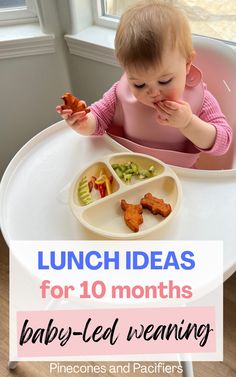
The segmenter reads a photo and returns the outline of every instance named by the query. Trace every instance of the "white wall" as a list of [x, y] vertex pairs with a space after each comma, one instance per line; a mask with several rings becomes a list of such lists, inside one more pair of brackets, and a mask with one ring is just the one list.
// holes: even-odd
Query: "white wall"
[[[75, 1], [71, 2], [72, 8], [70, 8], [70, 0], [37, 0], [42, 32], [55, 34], [55, 53], [5, 59], [0, 59], [0, 85], [1, 91], [0, 112], [1, 116], [0, 125], [0, 177], [15, 154], [31, 137], [60, 119], [54, 108], [60, 101], [60, 97], [66, 91], [71, 91], [79, 97], [84, 99], [89, 104], [98, 99], [121, 76], [121, 70], [115, 67], [69, 54], [63, 34], [77, 32], [91, 23], [91, 17], [88, 13], [88, 0], [79, 0], [80, 9], [82, 13], [82, 18], [75, 14]], [[85, 12], [87, 17], [83, 17]]]
[[[0, 177], [14, 154], [34, 135], [45, 128], [59, 120], [59, 117], [55, 111], [55, 107], [64, 91], [71, 90], [71, 84], [67, 61], [67, 47], [63, 37], [63, 30], [60, 24], [55, 0], [50, 0], [47, 4], [47, 17], [43, 26], [44, 30], [55, 34], [55, 53], [21, 57], [16, 57], [8, 59], [0, 59], [0, 88], [1, 92], [0, 109], [1, 118], [0, 123]], [[45, 0], [41, 1], [45, 6]]]
[[101, 98], [105, 91], [109, 89], [115, 81], [116, 82], [120, 77], [121, 75], [121, 69], [110, 65], [98, 62], [77, 56], [71, 54], [69, 58], [69, 63], [70, 71], [72, 79], [72, 89], [74, 94], [80, 98], [82, 98], [89, 104]]
[[26, 142], [34, 135], [51, 124], [57, 121], [58, 117], [55, 111], [55, 107], [58, 102], [59, 97], [68, 86], [68, 81], [65, 74], [56, 69], [56, 58], [55, 54], [49, 54], [45, 55], [40, 55], [23, 58], [13, 58], [0, 61], [0, 73], [1, 91], [0, 112], [1, 116], [0, 125], [0, 165], [1, 173], [5, 169], [10, 160], [17, 151]]

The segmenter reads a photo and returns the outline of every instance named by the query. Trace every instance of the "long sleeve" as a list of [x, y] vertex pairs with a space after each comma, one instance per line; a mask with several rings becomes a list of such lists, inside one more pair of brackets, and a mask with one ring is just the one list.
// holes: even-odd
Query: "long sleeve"
[[206, 150], [201, 150], [208, 153], [214, 155], [222, 155], [227, 152], [232, 140], [232, 133], [233, 135], [232, 129], [227, 122], [225, 117], [221, 111], [220, 107], [217, 101], [211, 93], [205, 88], [205, 93], [203, 105], [200, 113], [199, 118], [208, 123], [212, 124], [216, 129], [216, 136], [215, 141], [213, 145], [210, 149]]
[[103, 96], [103, 98], [98, 101], [94, 103], [90, 106], [91, 111], [95, 117], [96, 119], [96, 129], [94, 133], [94, 135], [103, 135], [107, 129], [111, 124], [115, 113], [116, 105], [117, 101], [116, 90], [118, 82], [117, 81]]

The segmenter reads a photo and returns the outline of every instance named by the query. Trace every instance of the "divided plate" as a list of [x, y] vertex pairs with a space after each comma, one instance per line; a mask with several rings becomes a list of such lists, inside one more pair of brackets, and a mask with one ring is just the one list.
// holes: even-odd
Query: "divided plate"
[[[72, 185], [70, 193], [70, 203], [73, 213], [82, 224], [91, 231], [104, 237], [115, 239], [132, 239], [144, 237], [153, 232], [157, 233], [159, 229], [167, 226], [179, 209], [182, 198], [182, 191], [180, 181], [172, 169], [161, 161], [150, 156], [137, 153], [118, 153], [105, 156], [87, 167], [77, 176]], [[130, 204], [139, 204], [141, 199], [146, 193], [150, 193], [154, 196], [162, 199], [167, 203], [171, 205], [172, 212], [165, 218], [160, 215], [154, 215], [147, 209], [143, 209], [143, 222], [140, 226], [138, 232], [133, 232], [126, 224], [124, 220], [124, 212], [119, 204], [123, 198]], [[86, 176], [89, 181], [92, 176], [98, 176], [100, 169], [104, 169], [107, 176], [113, 176], [112, 189], [112, 194], [108, 195], [103, 198], [97, 197], [92, 203], [85, 205], [80, 201], [78, 193], [79, 182]], [[148, 169], [153, 165], [157, 174], [153, 177], [140, 180], [133, 178], [130, 183], [123, 182], [125, 181], [119, 178], [111, 164], [123, 164], [131, 161], [135, 163], [142, 169]]]

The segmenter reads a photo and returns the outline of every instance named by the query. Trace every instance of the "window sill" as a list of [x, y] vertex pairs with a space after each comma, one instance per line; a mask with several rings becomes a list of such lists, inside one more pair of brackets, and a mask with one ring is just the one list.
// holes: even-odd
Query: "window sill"
[[65, 35], [65, 39], [67, 43], [70, 53], [79, 56], [111, 65], [118, 67], [119, 66], [116, 60], [114, 53], [114, 44], [115, 30], [110, 29], [103, 27], [96, 26], [92, 26], [85, 29], [77, 34], [73, 35]]
[[0, 59], [4, 59], [9, 58], [26, 56], [42, 54], [53, 53], [55, 52], [54, 39], [54, 34], [44, 34], [41, 30], [39, 24], [32, 23], [34, 24], [12, 25], [8, 25], [0, 27]]
[[[70, 53], [79, 56], [86, 58], [118, 67], [119, 65], [116, 60], [114, 52], [114, 41], [116, 30], [98, 26], [90, 26], [77, 34], [73, 35], [65, 35], [65, 39], [67, 43]], [[228, 44], [231, 48], [236, 49], [236, 44]]]

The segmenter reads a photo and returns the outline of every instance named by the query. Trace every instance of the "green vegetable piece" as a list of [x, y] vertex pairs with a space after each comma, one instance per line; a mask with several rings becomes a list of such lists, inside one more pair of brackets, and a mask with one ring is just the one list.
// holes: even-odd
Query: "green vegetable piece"
[[131, 183], [130, 182], [132, 178], [132, 174], [124, 174], [124, 178], [123, 176], [125, 182], [127, 183]]
[[148, 171], [143, 169], [144, 170], [140, 170], [139, 172], [139, 176], [137, 176], [141, 179], [143, 179], [147, 178], [147, 175]]
[[148, 170], [151, 174], [151, 176], [156, 176], [157, 175], [157, 171], [156, 171], [154, 166], [150, 166]]
[[117, 168], [115, 171], [116, 173], [119, 177], [120, 178], [122, 179], [124, 174], [123, 173], [120, 169], [121, 168]]
[[134, 173], [132, 168], [127, 168], [125, 172], [125, 174], [133, 174]]
[[152, 173], [147, 170], [146, 172], [145, 170], [145, 174], [146, 178], [151, 178], [152, 177]]
[[89, 189], [87, 178], [85, 175], [80, 182], [79, 184], [78, 191], [78, 195], [81, 202], [86, 205], [91, 203], [92, 202], [92, 198]]
[[154, 172], [155, 171], [155, 167], [154, 166], [150, 166], [148, 170], [150, 171], [148, 172]]
[[134, 174], [137, 174], [139, 171], [138, 165], [136, 163], [132, 162], [131, 163], [131, 167], [133, 171]]
[[112, 168], [115, 170], [121, 166], [118, 164], [112, 164]]

